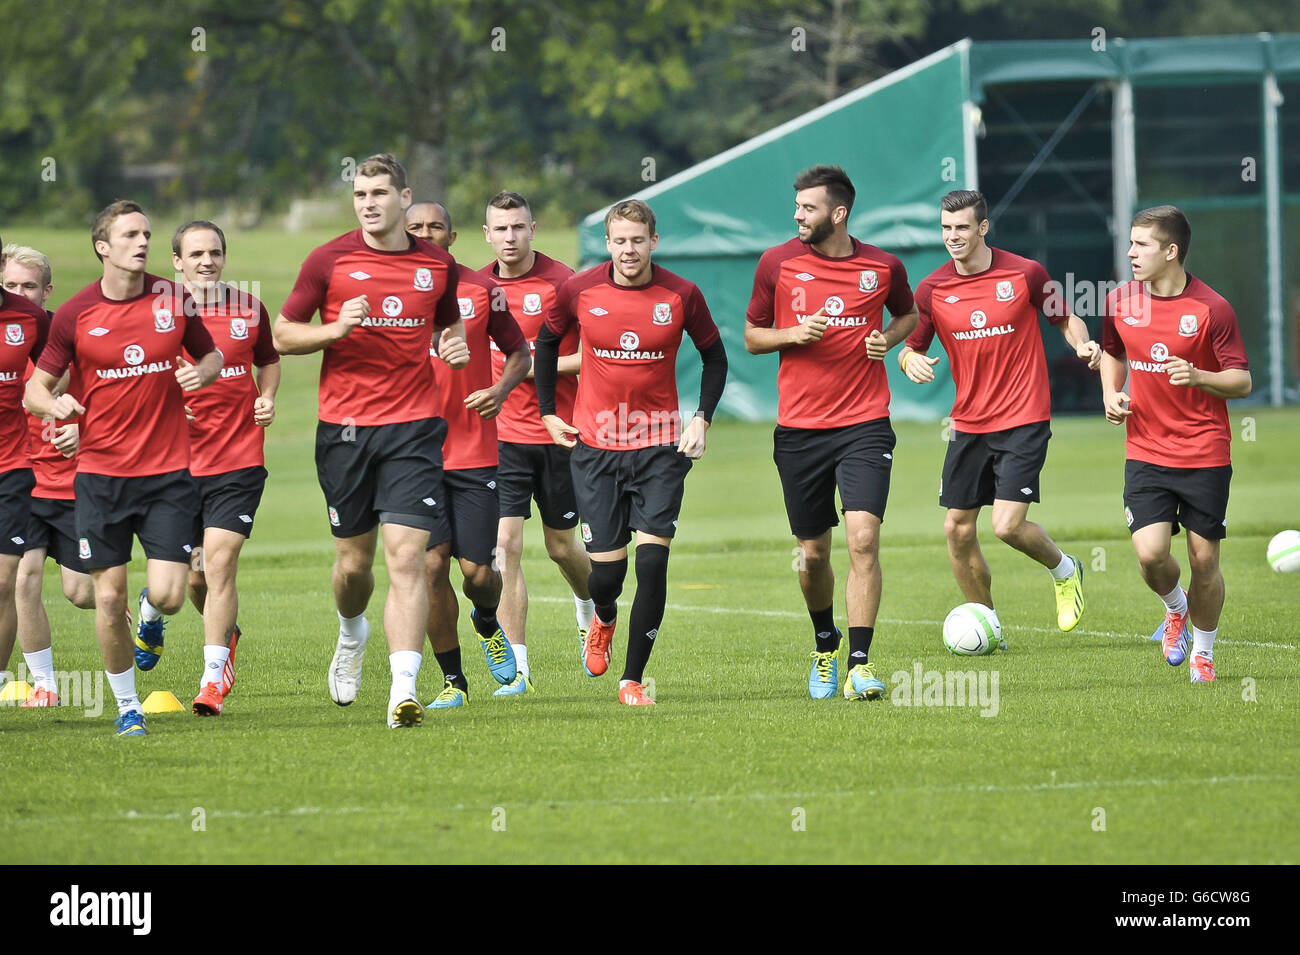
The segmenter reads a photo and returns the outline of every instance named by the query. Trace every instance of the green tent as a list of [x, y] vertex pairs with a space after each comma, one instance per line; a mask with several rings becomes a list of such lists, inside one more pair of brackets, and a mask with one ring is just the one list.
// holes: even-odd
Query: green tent
[[[655, 262], [700, 284], [722, 331], [732, 366], [722, 411], [746, 419], [775, 418], [777, 356], [748, 356], [743, 347], [744, 315], [759, 254], [793, 236], [793, 179], [799, 170], [821, 162], [843, 165], [858, 191], [850, 233], [900, 256], [914, 285], [948, 258], [939, 240], [938, 199], [952, 188], [981, 188], [991, 202], [992, 244], [1043, 261], [1095, 334], [1100, 335], [1099, 289], [1127, 278], [1128, 223], [1135, 209], [1171, 201], [1186, 210], [1194, 228], [1189, 269], [1220, 291], [1235, 306], [1252, 363], [1257, 398], [1277, 404], [1297, 400], [1296, 327], [1300, 306], [1300, 279], [1284, 274], [1284, 238], [1300, 239], [1300, 110], [1281, 111], [1283, 101], [1300, 104], [1300, 36], [1198, 37], [1128, 41], [1108, 38], [1099, 30], [1088, 40], [976, 43], [965, 39], [639, 192], [656, 212], [660, 241]], [[1053, 333], [1046, 334], [1055, 410], [1097, 410], [1100, 389]], [[915, 387], [887, 360], [896, 418], [938, 419], [947, 413], [954, 393], [943, 363], [937, 386]], [[585, 266], [605, 258], [602, 208], [580, 225], [580, 255]], [[689, 346], [681, 352], [680, 391], [687, 411], [694, 404], [700, 363]]]

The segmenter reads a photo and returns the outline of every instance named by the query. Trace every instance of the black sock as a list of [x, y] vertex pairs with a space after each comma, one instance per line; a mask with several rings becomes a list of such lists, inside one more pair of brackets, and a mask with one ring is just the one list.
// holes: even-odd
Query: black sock
[[627, 557], [613, 561], [592, 561], [589, 582], [589, 590], [599, 619], [606, 624], [614, 623], [617, 616], [617, 599], [621, 593], [627, 570]]
[[496, 615], [497, 606], [489, 608], [475, 603], [473, 618], [476, 631], [483, 637], [491, 637], [499, 627]]
[[827, 652], [837, 649], [839, 641], [839, 636], [834, 625], [833, 603], [820, 611], [809, 611], [813, 624], [817, 652]]
[[850, 667], [867, 663], [869, 651], [874, 633], [874, 627], [855, 627], [849, 626], [849, 642], [850, 650], [848, 663]]
[[642, 544], [637, 546], [635, 556], [637, 590], [631, 610], [626, 663], [621, 679], [643, 683], [644, 670], [653, 649], [655, 639], [664, 614], [666, 599], [666, 589], [669, 548], [658, 544]]
[[456, 649], [443, 652], [435, 652], [435, 657], [444, 674], [445, 680], [451, 682], [453, 686], [467, 692], [468, 688], [466, 679], [463, 673], [461, 663], [461, 652], [458, 646]]

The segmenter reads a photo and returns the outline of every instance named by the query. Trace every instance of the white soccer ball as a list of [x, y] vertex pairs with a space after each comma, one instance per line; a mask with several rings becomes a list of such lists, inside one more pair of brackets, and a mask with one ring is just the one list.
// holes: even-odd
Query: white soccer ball
[[1267, 551], [1267, 557], [1269, 564], [1274, 571], [1290, 573], [1300, 572], [1300, 530], [1285, 530], [1274, 536], [1269, 543]]
[[1000, 623], [994, 610], [982, 604], [971, 602], [956, 607], [947, 616], [943, 625], [943, 641], [949, 652], [959, 655], [976, 656], [992, 654], [1002, 642]]

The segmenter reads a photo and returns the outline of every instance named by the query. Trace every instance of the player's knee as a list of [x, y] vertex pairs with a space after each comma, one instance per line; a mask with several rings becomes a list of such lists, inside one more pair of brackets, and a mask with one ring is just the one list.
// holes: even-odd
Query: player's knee
[[976, 540], [976, 525], [974, 521], [966, 520], [949, 515], [945, 517], [944, 528], [945, 537], [951, 544], [961, 547], [968, 546]]
[[594, 602], [599, 605], [607, 605], [615, 601], [621, 594], [627, 568], [627, 560], [624, 558], [616, 561], [592, 561], [589, 582], [589, 591]]
[[[205, 571], [196, 573], [200, 580], [200, 587], [205, 573], [211, 581], [230, 581], [234, 579], [237, 566], [237, 553], [231, 550], [213, 549], [205, 553]], [[191, 571], [191, 581], [196, 576], [195, 572]]]
[[95, 592], [91, 581], [87, 578], [73, 583], [65, 583], [63, 591], [65, 597], [75, 608], [83, 610], [90, 610], [96, 608], [96, 601]]
[[488, 564], [473, 565], [471, 572], [464, 575], [463, 592], [468, 599], [475, 603], [482, 605], [489, 605], [499, 601], [501, 592], [501, 579], [499, 574]]
[[851, 558], [856, 562], [876, 562], [878, 551], [878, 532], [873, 528], [857, 528], [847, 533], [847, 541]]
[[1025, 521], [1019, 516], [994, 515], [992, 522], [993, 531], [999, 540], [1009, 543], [1017, 538]]
[[830, 547], [817, 540], [805, 540], [798, 543], [801, 561], [801, 569], [808, 573], [816, 573], [828, 567], [830, 562]]
[[666, 582], [669, 553], [669, 548], [663, 545], [646, 543], [638, 545], [635, 554], [635, 562], [636, 574], [639, 587], [647, 583]]
[[23, 562], [19, 567], [16, 582], [16, 591], [19, 598], [36, 601], [40, 600], [43, 581], [43, 566], [32, 567]]
[[1189, 555], [1189, 563], [1192, 576], [1199, 579], [1212, 580], [1220, 574], [1220, 569], [1218, 555], [1214, 553], [1199, 552], [1194, 548]]
[[183, 586], [159, 588], [149, 588], [149, 602], [164, 615], [175, 615], [184, 605], [185, 591]]
[[564, 563], [572, 558], [577, 549], [574, 539], [570, 530], [558, 534], [546, 533], [545, 544], [548, 555], [553, 562]]

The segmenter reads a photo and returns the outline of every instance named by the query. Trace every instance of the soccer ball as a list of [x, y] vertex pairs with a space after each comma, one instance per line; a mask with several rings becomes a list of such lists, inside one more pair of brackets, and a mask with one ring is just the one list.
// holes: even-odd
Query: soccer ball
[[1269, 543], [1267, 551], [1267, 557], [1269, 564], [1274, 571], [1291, 573], [1300, 572], [1300, 531], [1294, 530], [1285, 530], [1274, 536]]
[[943, 625], [943, 641], [949, 652], [958, 655], [976, 656], [992, 654], [1002, 642], [1000, 623], [994, 610], [982, 604], [970, 602], [956, 607], [947, 616]]

